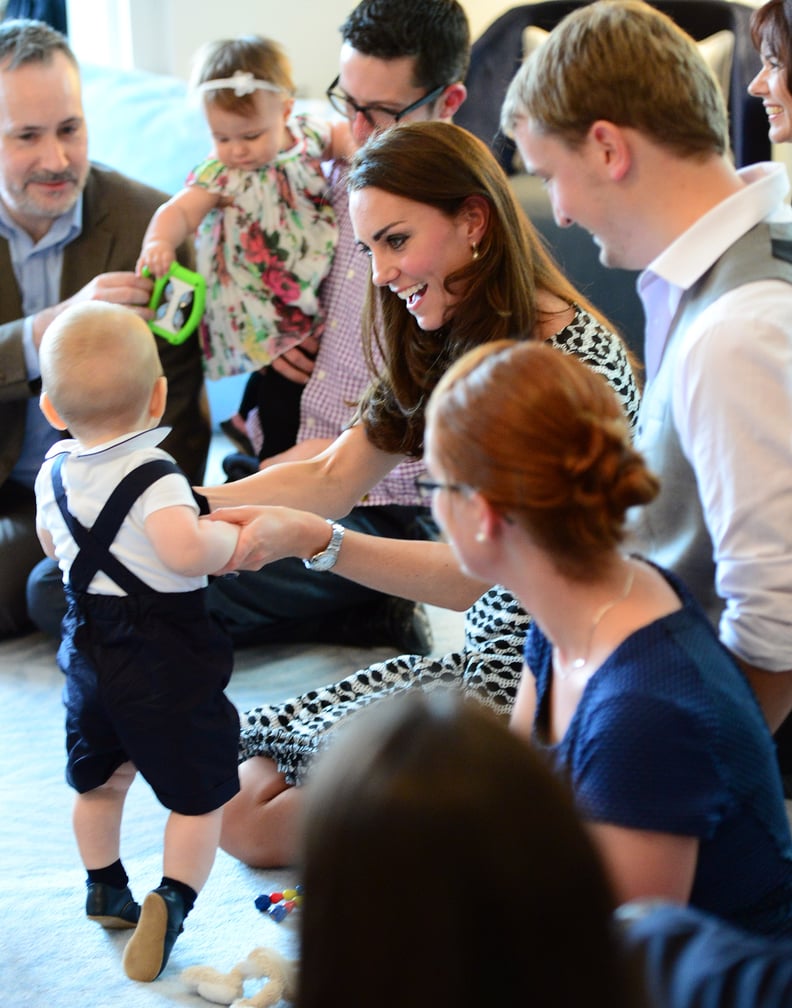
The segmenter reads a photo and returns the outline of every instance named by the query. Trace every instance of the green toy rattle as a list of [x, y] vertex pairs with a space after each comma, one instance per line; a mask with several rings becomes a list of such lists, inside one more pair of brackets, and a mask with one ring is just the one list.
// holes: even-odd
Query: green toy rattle
[[[185, 341], [195, 330], [203, 314], [205, 305], [205, 281], [202, 276], [180, 265], [174, 261], [165, 275], [156, 278], [149, 306], [155, 313], [155, 317], [148, 323], [153, 332], [172, 344], [177, 345]], [[144, 267], [142, 273], [146, 276], [152, 276], [148, 268]]]

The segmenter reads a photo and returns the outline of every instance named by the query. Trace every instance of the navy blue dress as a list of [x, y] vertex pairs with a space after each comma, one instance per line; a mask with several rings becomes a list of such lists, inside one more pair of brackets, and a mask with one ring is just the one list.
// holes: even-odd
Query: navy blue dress
[[690, 903], [751, 931], [772, 935], [792, 934], [792, 840], [771, 735], [747, 679], [719, 641], [694, 599], [674, 575], [661, 571], [684, 603], [681, 609], [638, 630], [618, 646], [588, 681], [562, 741], [546, 746], [553, 647], [534, 622], [529, 630], [525, 648], [525, 660], [536, 678], [537, 698], [534, 738], [570, 782], [583, 815], [588, 819], [628, 828], [698, 837], [700, 844]]

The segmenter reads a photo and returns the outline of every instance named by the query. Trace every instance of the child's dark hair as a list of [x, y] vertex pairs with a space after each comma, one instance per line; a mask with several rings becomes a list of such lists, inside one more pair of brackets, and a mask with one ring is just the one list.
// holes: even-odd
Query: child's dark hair
[[616, 903], [595, 845], [583, 826], [566, 785], [552, 774], [542, 757], [478, 702], [440, 691], [427, 694], [417, 689], [379, 702], [355, 716], [316, 764], [306, 787], [302, 875], [306, 896], [301, 912], [302, 959], [297, 1006], [307, 1008], [343, 1003], [350, 1008], [460, 1008], [540, 1006], [544, 1008], [635, 1008], [633, 982], [610, 919]]

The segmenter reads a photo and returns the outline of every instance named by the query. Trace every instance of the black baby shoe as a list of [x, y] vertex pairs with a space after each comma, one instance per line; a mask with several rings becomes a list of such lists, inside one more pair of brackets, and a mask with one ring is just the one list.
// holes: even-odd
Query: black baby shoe
[[147, 895], [143, 903], [137, 928], [125, 949], [123, 959], [124, 971], [129, 978], [137, 981], [148, 982], [155, 980], [165, 967], [176, 939], [183, 930], [182, 926], [185, 915], [182, 897], [175, 889], [168, 885], [161, 885]]
[[121, 889], [99, 882], [89, 882], [87, 887], [86, 908], [87, 917], [108, 929], [134, 928], [137, 924], [141, 910], [140, 906], [133, 898], [128, 886]]

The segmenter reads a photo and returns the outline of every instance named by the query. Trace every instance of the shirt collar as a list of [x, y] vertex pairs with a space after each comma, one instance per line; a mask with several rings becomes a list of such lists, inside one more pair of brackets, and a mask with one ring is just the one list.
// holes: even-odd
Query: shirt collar
[[105, 453], [109, 457], [119, 457], [137, 450], [155, 447], [170, 433], [171, 428], [164, 426], [126, 434], [122, 436], [89, 448], [82, 448], [75, 439], [65, 439], [57, 441], [47, 452], [46, 459], [65, 452], [76, 457], [86, 457]]
[[639, 278], [639, 291], [646, 286], [654, 275], [683, 290], [689, 289], [723, 254], [739, 238], [762, 220], [792, 220], [792, 211], [784, 204], [789, 188], [789, 179], [785, 166], [779, 163], [765, 162], [739, 169], [738, 174], [745, 184], [741, 189], [709, 210], [653, 260]]
[[82, 232], [83, 193], [80, 193], [71, 210], [54, 219], [47, 233], [35, 244], [28, 234], [11, 217], [6, 206], [0, 200], [0, 235], [8, 240], [25, 244], [29, 252], [54, 248], [61, 249], [77, 238]]

